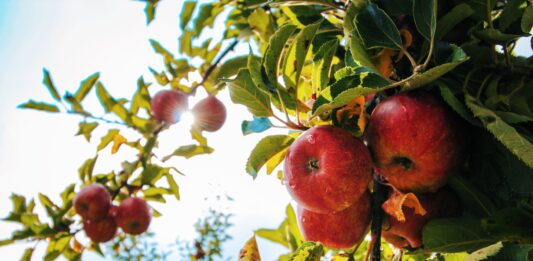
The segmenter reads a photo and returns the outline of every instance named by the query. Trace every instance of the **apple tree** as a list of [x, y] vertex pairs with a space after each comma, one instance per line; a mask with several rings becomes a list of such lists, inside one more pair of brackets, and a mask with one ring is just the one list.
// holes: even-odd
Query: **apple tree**
[[[180, 15], [179, 51], [173, 52], [151, 39], [155, 52], [161, 55], [165, 71], [150, 70], [155, 82], [150, 83], [140, 76], [130, 98], [115, 98], [94, 73], [84, 80], [73, 93], [58, 94], [50, 73], [45, 68], [43, 82], [52, 97], [51, 102], [27, 101], [21, 108], [80, 116], [79, 134], [90, 140], [93, 129], [107, 128], [94, 156], [79, 168], [79, 183], [69, 185], [61, 194], [61, 202], [52, 202], [45, 194], [38, 194], [35, 200], [12, 194], [13, 208], [3, 220], [20, 223], [20, 228], [0, 242], [3, 246], [18, 241], [42, 241], [48, 244], [45, 260], [62, 257], [79, 260], [87, 249], [102, 253], [100, 245], [109, 239], [90, 235], [105, 230], [97, 223], [105, 219], [112, 224], [111, 238], [119, 232], [113, 243], [120, 246], [124, 233], [139, 234], [150, 218], [134, 218], [147, 201], [170, 202], [180, 199], [178, 185], [173, 177], [181, 172], [165, 162], [172, 157], [190, 157], [213, 152], [202, 131], [216, 131], [225, 122], [225, 106], [215, 97], [219, 92], [228, 91], [232, 101], [250, 112], [251, 120], [242, 122], [242, 135], [264, 135], [242, 166], [251, 178], [275, 172], [297, 203], [298, 209], [287, 205], [285, 218], [278, 228], [258, 228], [240, 252], [240, 260], [260, 260], [255, 236], [283, 245], [288, 251], [279, 260], [464, 260], [529, 260], [533, 245], [533, 62], [531, 57], [518, 55], [517, 49], [529, 38], [533, 23], [533, 2], [526, 0], [348, 0], [344, 1], [328, 0], [222, 0], [200, 5], [193, 1], [184, 2]], [[158, 135], [172, 124], [179, 124], [179, 115], [189, 108], [188, 97], [196, 95], [197, 88], [203, 88], [210, 96], [191, 108], [197, 122], [191, 126], [191, 141], [163, 158], [153, 153], [158, 146]], [[105, 147], [111, 147], [112, 154], [127, 146], [137, 151], [137, 158], [122, 159], [122, 168], [102, 173], [92, 173]], [[83, 99], [94, 91], [106, 113], [102, 117], [83, 107]], [[94, 195], [81, 193], [90, 186], [103, 188], [108, 197], [99, 205]], [[158, 0], [147, 0], [145, 10], [148, 24], [156, 17]], [[219, 37], [199, 42], [216, 22], [223, 24]], [[83, 214], [96, 204], [107, 211], [96, 218]], [[286, 127], [287, 135], [265, 135], [271, 127]], [[92, 242], [88, 244], [79, 243], [76, 236], [84, 229]], [[248, 54], [236, 54], [231, 51], [242, 44], [251, 46]], [[34, 210], [37, 203], [46, 210], [47, 217], [39, 216]], [[200, 81], [188, 81], [192, 71], [202, 76]], [[158, 84], [166, 90], [156, 93], [149, 86]], [[26, 261], [32, 256], [33, 247], [22, 254]], [[78, 207], [76, 198], [87, 198], [85, 205]], [[144, 202], [131, 208], [129, 201]], [[151, 208], [152, 216], [163, 214]]]

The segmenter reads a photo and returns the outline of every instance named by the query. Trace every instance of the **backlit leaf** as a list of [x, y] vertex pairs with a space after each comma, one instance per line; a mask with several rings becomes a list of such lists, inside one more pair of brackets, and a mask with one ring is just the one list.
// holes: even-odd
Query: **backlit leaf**
[[271, 135], [273, 136], [268, 136], [259, 141], [259, 142], [252, 151], [250, 155], [246, 164], [246, 172], [250, 175], [255, 179], [259, 171], [270, 159], [283, 150], [289, 146], [294, 141], [293, 137], [285, 135]]
[[185, 29], [185, 28], [190, 20], [190, 18], [191, 18], [197, 3], [196, 1], [187, 1], [183, 3], [183, 8], [180, 15], [180, 25], [181, 29]]
[[92, 131], [98, 126], [98, 123], [96, 122], [88, 123], [84, 122], [80, 122], [79, 125], [79, 129], [77, 133], [76, 132], [76, 136], [81, 135], [83, 135], [88, 142], [90, 141]]
[[36, 102], [32, 100], [18, 106], [18, 108], [23, 108], [39, 110], [43, 111], [56, 113], [60, 111], [59, 110], [57, 106], [50, 104], [42, 102]]
[[296, 26], [290, 24], [286, 24], [278, 29], [272, 37], [270, 38], [268, 46], [264, 54], [263, 60], [263, 64], [268, 80], [273, 83], [278, 83], [277, 79], [279, 67], [279, 59], [280, 61], [282, 51], [285, 46], [286, 42], [296, 29]]
[[94, 73], [81, 82], [79, 89], [77, 91], [74, 96], [77, 101], [79, 102], [83, 101], [83, 100], [93, 87], [98, 80], [99, 78], [99, 73]]
[[230, 95], [231, 99], [234, 103], [241, 104], [247, 107], [250, 112], [255, 116], [260, 117], [270, 117], [273, 113], [270, 104], [270, 100], [269, 96], [259, 89], [253, 82], [249, 72], [247, 69], [241, 69], [235, 79], [227, 83], [229, 87]]
[[43, 68], [43, 73], [44, 75], [43, 80], [43, 84], [45, 85], [52, 96], [56, 101], [61, 101], [61, 98], [56, 88], [53, 83], [51, 76], [48, 70]]

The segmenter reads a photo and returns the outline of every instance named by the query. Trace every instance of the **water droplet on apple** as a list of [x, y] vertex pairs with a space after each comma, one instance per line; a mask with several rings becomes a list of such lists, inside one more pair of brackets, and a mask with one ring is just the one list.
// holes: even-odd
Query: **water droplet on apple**
[[310, 144], [314, 144], [315, 142], [315, 140], [313, 136], [312, 135], [308, 135], [310, 136], [307, 136], [307, 140]]

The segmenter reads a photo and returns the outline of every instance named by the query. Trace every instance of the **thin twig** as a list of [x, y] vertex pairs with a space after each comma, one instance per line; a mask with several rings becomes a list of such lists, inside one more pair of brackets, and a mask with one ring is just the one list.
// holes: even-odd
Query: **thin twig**
[[238, 43], [238, 39], [235, 39], [222, 53], [215, 61], [206, 71], [203, 77], [201, 82], [196, 84], [195, 86], [191, 87], [190, 92], [190, 93], [195, 94], [197, 88], [203, 85], [208, 79], [218, 65], [227, 54], [235, 48]]

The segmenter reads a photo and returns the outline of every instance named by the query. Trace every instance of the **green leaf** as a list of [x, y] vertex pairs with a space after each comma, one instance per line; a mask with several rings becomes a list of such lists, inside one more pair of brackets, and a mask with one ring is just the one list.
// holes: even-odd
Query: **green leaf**
[[288, 239], [287, 235], [288, 231], [287, 232], [288, 226], [286, 218], [276, 229], [259, 229], [254, 232], [256, 236], [258, 236], [268, 240], [272, 242], [280, 244], [287, 248], [290, 248], [289, 242], [286, 240]]
[[0, 246], [3, 246], [11, 244], [15, 242], [14, 240], [10, 239], [6, 239], [4, 240], [0, 240]]
[[469, 251], [473, 251], [492, 244], [496, 241], [487, 234], [483, 229], [479, 220], [464, 217], [466, 218], [434, 219], [425, 225], [422, 232], [424, 250], [430, 252], [442, 252], [449, 253]]
[[100, 82], [97, 82], [97, 95], [99, 99], [99, 100], [103, 107], [106, 113], [108, 113], [112, 111], [115, 104], [118, 102], [114, 99]]
[[400, 50], [402, 47], [402, 40], [399, 32], [391, 18], [381, 9], [375, 4], [371, 3], [361, 12], [356, 16], [355, 23], [356, 29], [359, 34], [359, 36], [367, 49], [383, 47], [384, 48], [388, 48], [396, 50]]
[[523, 115], [512, 112], [502, 111], [494, 111], [499, 117], [507, 123], [510, 124], [515, 124], [522, 123], [533, 122], [533, 118], [528, 116]]
[[435, 35], [436, 27], [437, 5], [436, 0], [414, 0], [413, 5], [413, 15], [416, 26], [421, 35], [427, 40], [431, 42], [433, 41]]
[[448, 105], [458, 114], [464, 119], [470, 123], [474, 125], [478, 125], [478, 121], [474, 118], [471, 112], [453, 93], [445, 84], [440, 81], [436, 83], [440, 86], [439, 87], [441, 95]]
[[474, 252], [465, 259], [465, 261], [477, 261], [486, 260], [490, 257], [494, 256], [495, 255], [503, 248], [503, 244], [499, 241], [498, 243], [485, 247]]
[[288, 231], [290, 235], [291, 242], [290, 243], [294, 250], [295, 249], [303, 242], [305, 242], [305, 240], [299, 229], [297, 218], [296, 214], [293, 208], [289, 203], [286, 209]]
[[192, 44], [192, 32], [186, 29], [185, 28], [182, 32], [182, 34], [179, 38], [179, 49], [180, 53], [182, 53], [187, 54], [192, 56], [192, 49], [193, 51]]
[[478, 38], [488, 43], [493, 44], [499, 44], [504, 45], [521, 37], [521, 35], [511, 34], [502, 33], [500, 30], [489, 28], [474, 32], [474, 35]]
[[521, 28], [524, 33], [530, 33], [533, 26], [533, 4], [530, 3], [524, 12], [521, 21]]
[[457, 175], [456, 175], [450, 179], [449, 183], [454, 190], [459, 196], [464, 204], [464, 208], [467, 212], [472, 213], [480, 217], [484, 217], [491, 216], [495, 212], [496, 208], [495, 206], [487, 196], [481, 192], [473, 185], [468, 182], [463, 178]]
[[[376, 92], [376, 89], [367, 87], [355, 87], [357, 88], [352, 88], [342, 92], [338, 95], [330, 103], [321, 104], [317, 107], [313, 107], [313, 115], [320, 115], [336, 108], [339, 108], [346, 105], [351, 101], [360, 96], [364, 96]], [[321, 97], [329, 95], [327, 93], [332, 90], [328, 88], [321, 93]]]
[[252, 151], [250, 155], [246, 164], [246, 172], [250, 175], [255, 179], [259, 171], [264, 165], [267, 161], [287, 147], [294, 141], [293, 137], [285, 135], [271, 135], [273, 136], [268, 136], [259, 141], [259, 142]]
[[166, 161], [175, 156], [179, 156], [184, 157], [187, 159], [197, 155], [205, 154], [209, 154], [213, 152], [214, 150], [213, 148], [206, 146], [205, 146], [193, 144], [191, 145], [187, 145], [181, 146], [177, 149], [171, 154], [164, 157], [163, 157], [162, 161]]
[[441, 18], [439, 20], [437, 24], [435, 35], [435, 41], [439, 41], [457, 25], [464, 20], [472, 15], [475, 11], [469, 5], [465, 3], [460, 4], [455, 6], [451, 11], [446, 14]]
[[335, 39], [327, 42], [323, 44], [313, 58], [313, 72], [312, 77], [313, 89], [319, 91], [325, 88], [329, 82], [331, 70], [332, 61], [338, 46], [339, 40]]
[[76, 136], [81, 135], [83, 135], [88, 142], [90, 141], [92, 131], [98, 126], [98, 123], [96, 122], [88, 123], [84, 122], [80, 122], [79, 125], [79, 129], [77, 133], [76, 132]]
[[256, 261], [261, 260], [256, 240], [254, 235], [247, 241], [240, 251], [238, 261]]
[[478, 104], [474, 97], [467, 94], [465, 96], [466, 104], [472, 111], [475, 117], [481, 120], [486, 129], [494, 135], [503, 145], [527, 165], [531, 168], [533, 168], [533, 145], [525, 138], [518, 133], [516, 129], [506, 123], [494, 112]]
[[300, 79], [300, 75], [304, 65], [308, 51], [314, 38], [316, 33], [320, 26], [323, 20], [320, 20], [317, 22], [304, 27], [296, 36], [293, 41], [284, 60], [285, 62], [282, 69], [283, 73], [283, 77], [285, 84], [287, 88], [297, 88]]
[[271, 122], [268, 118], [262, 117], [253, 117], [253, 121], [243, 121], [241, 125], [241, 128], [243, 135], [247, 135], [253, 133], [260, 133], [272, 127], [273, 126]]
[[272, 116], [273, 113], [270, 104], [270, 100], [269, 96], [259, 89], [254, 83], [251, 78], [250, 73], [247, 69], [241, 69], [238, 74], [236, 78], [228, 83], [230, 94], [231, 99], [234, 103], [241, 104], [247, 107], [250, 112], [255, 116], [260, 117], [267, 117]]
[[195, 20], [194, 21], [194, 35], [195, 37], [199, 36], [204, 28], [208, 26], [212, 27], [216, 17], [224, 10], [224, 6], [219, 4], [207, 3], [209, 4], [202, 4], [200, 7], [200, 11]]
[[182, 13], [181, 11], [180, 18], [180, 26], [182, 30], [185, 29], [191, 18], [197, 3], [196, 1], [186, 1], [183, 6]]
[[91, 158], [87, 159], [84, 163], [78, 170], [79, 176], [81, 181], [90, 180], [91, 180], [95, 164], [98, 157], [98, 155], [93, 158]]
[[112, 142], [115, 136], [116, 135], [120, 132], [119, 131], [118, 129], [110, 129], [106, 135], [101, 138], [101, 141], [97, 148], [97, 151], [99, 151], [105, 148], [108, 144]]
[[169, 169], [167, 168], [163, 168], [157, 165], [153, 164], [148, 164], [143, 170], [140, 175], [140, 181], [142, 185], [155, 185], [155, 183], [165, 175], [168, 175], [169, 171]]
[[133, 114], [137, 114], [139, 109], [142, 108], [147, 109], [145, 110], [150, 111], [151, 106], [150, 103], [150, 96], [148, 91], [148, 87], [150, 84], [145, 83], [143, 78], [142, 76], [138, 79], [137, 84], [137, 90], [134, 95], [131, 102], [130, 111]]
[[497, 261], [501, 260], [510, 261], [521, 261], [530, 260], [531, 256], [531, 252], [533, 249], [533, 244], [516, 244], [504, 242], [502, 247], [495, 255], [491, 256], [486, 259], [488, 261]]
[[56, 101], [61, 101], [61, 98], [56, 88], [53, 83], [51, 76], [48, 70], [44, 68], [43, 69], [43, 73], [44, 75], [43, 80], [43, 84], [45, 85], [52, 96]]
[[147, 21], [147, 25], [149, 25], [155, 18], [156, 7], [159, 1], [160, 0], [148, 0], [150, 1], [146, 1], [146, 4], [145, 9], [144, 9]]
[[288, 260], [295, 261], [320, 261], [325, 252], [323, 247], [322, 244], [314, 242], [305, 242], [292, 253], [290, 259]]
[[275, 26], [269, 14], [262, 8], [257, 8], [249, 15], [247, 19], [248, 23], [253, 30], [257, 33], [260, 39], [263, 43], [268, 43], [268, 41], [275, 31]]
[[344, 26], [344, 33], [346, 37], [346, 45], [351, 53], [346, 57], [350, 58], [351, 57], [358, 65], [369, 68], [376, 72], [378, 71], [370, 58], [370, 57], [363, 45], [363, 42], [354, 25], [355, 17], [359, 11], [353, 4], [348, 7], [344, 21], [343, 28]]
[[32, 100], [18, 106], [18, 108], [24, 108], [38, 110], [56, 113], [60, 111], [59, 110], [57, 106], [50, 104], [42, 102], [36, 102]]
[[171, 174], [167, 174], [166, 177], [167, 181], [169, 185], [169, 188], [170, 190], [177, 200], [180, 200], [180, 197], [179, 188], [175, 180]]
[[77, 91], [74, 96], [75, 98], [78, 102], [82, 102], [83, 100], [93, 87], [98, 80], [100, 75], [98, 74], [100, 73], [94, 73], [81, 82], [79, 89]]
[[268, 80], [273, 83], [277, 83], [278, 70], [279, 60], [281, 56], [282, 51], [285, 46], [286, 42], [296, 29], [296, 26], [289, 24], [287, 24], [280, 27], [270, 39], [268, 46], [264, 54], [263, 60], [263, 64]]
[[456, 46], [452, 45], [453, 51], [451, 62], [439, 65], [428, 70], [420, 74], [415, 75], [402, 86], [402, 91], [412, 90], [423, 86], [433, 82], [445, 74], [453, 70], [459, 65], [464, 62], [468, 60], [468, 58], [462, 49]]
[[515, 21], [522, 16], [523, 13], [526, 6], [527, 0], [510, 0], [504, 7], [498, 20], [499, 20], [499, 27], [498, 25], [499, 30], [504, 31]]
[[35, 249], [33, 248], [27, 248], [24, 252], [22, 257], [21, 257], [20, 261], [31, 261], [32, 255]]

